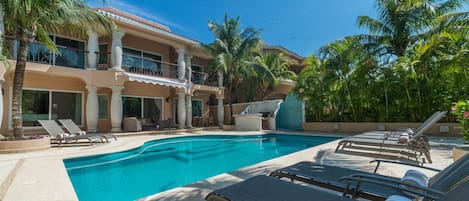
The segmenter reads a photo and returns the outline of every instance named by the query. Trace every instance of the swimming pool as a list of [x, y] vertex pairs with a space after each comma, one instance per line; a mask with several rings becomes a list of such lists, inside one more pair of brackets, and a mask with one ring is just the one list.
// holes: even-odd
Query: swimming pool
[[277, 134], [267, 134], [263, 135], [241, 136], [213, 135], [171, 138], [146, 142], [143, 146], [126, 151], [109, 154], [69, 159], [65, 159], [64, 163], [76, 193], [80, 201], [101, 200], [125, 201], [138, 199], [170, 189], [192, 183], [212, 176], [231, 171], [263, 161], [298, 151], [337, 139], [332, 137], [325, 137]]

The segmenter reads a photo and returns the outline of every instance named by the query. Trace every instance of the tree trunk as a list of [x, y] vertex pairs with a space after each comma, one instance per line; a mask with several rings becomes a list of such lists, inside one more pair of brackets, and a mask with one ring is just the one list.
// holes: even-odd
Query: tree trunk
[[19, 36], [19, 44], [20, 42], [15, 70], [13, 82], [12, 107], [13, 133], [16, 140], [25, 138], [23, 132], [22, 109], [22, 92], [24, 80], [24, 75], [26, 64], [27, 57], [29, 49], [29, 44], [32, 39], [28, 36], [33, 36], [32, 34], [28, 34], [29, 30], [25, 29], [20, 31]]

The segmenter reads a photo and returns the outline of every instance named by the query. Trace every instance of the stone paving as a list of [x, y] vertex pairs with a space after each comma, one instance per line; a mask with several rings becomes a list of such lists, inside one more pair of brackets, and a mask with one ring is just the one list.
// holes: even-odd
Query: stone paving
[[[178, 133], [170, 134], [126, 136], [119, 136], [117, 141], [105, 144], [90, 146], [67, 147], [53, 148], [48, 150], [28, 153], [10, 154], [0, 154], [0, 200], [9, 201], [71, 201], [78, 200], [68, 177], [62, 160], [66, 158], [114, 152], [141, 146], [144, 142], [151, 140], [177, 136], [194, 135], [198, 134]], [[373, 171], [374, 165], [368, 162], [374, 158], [333, 153], [338, 141], [332, 142], [314, 147], [288, 155], [263, 162], [235, 171], [215, 176], [183, 187], [177, 188], [141, 199], [142, 201], [171, 200], [203, 201], [206, 195], [214, 189], [230, 185], [256, 175], [268, 173], [276, 169], [293, 164], [300, 161], [316, 161], [324, 164], [335, 165], [368, 171]], [[431, 153], [434, 163], [427, 165], [441, 170], [452, 162], [452, 154], [451, 150], [454, 145], [463, 142], [457, 138], [440, 138], [434, 137], [429, 139], [432, 143]], [[380, 169], [380, 173], [400, 177], [409, 167], [392, 164], [384, 164]], [[208, 131], [203, 134], [241, 134], [235, 132]], [[242, 134], [254, 134], [260, 132], [243, 132]], [[424, 172], [431, 176], [435, 172]]]

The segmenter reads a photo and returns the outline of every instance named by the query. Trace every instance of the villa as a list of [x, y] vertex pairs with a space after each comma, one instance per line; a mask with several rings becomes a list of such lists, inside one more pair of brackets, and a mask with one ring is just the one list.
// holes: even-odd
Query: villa
[[[110, 35], [100, 35], [90, 29], [85, 36], [73, 37], [66, 33], [49, 33], [61, 54], [53, 53], [42, 44], [33, 42], [29, 47], [22, 97], [24, 134], [29, 136], [46, 134], [38, 120], [70, 119], [89, 133], [113, 133], [118, 137], [109, 143], [104, 142], [99, 134], [94, 136], [103, 142], [96, 145], [79, 143], [51, 148], [49, 138], [36, 138], [47, 141], [47, 149], [34, 152], [0, 154], [0, 200], [74, 201], [79, 200], [138, 200], [145, 201], [168, 200], [200, 201], [207, 200], [226, 200], [231, 196], [236, 197], [236, 191], [251, 193], [269, 198], [272, 194], [287, 195], [286, 188], [309, 193], [305, 200], [320, 199], [312, 196], [320, 195], [341, 200], [357, 200], [341, 196], [347, 194], [370, 200], [383, 200], [393, 194], [372, 191], [383, 188], [365, 184], [369, 191], [361, 191], [359, 183], [338, 182], [338, 178], [362, 176], [368, 181], [375, 179], [381, 184], [389, 180], [397, 184], [385, 186], [390, 188], [402, 188], [396, 193], [408, 195], [400, 182], [411, 168], [397, 163], [409, 161], [412, 168], [422, 168], [419, 174], [426, 184], [421, 187], [411, 182], [410, 190], [434, 198], [443, 198], [451, 193], [447, 189], [425, 190], [429, 188], [460, 185], [449, 180], [461, 181], [466, 187], [469, 183], [469, 176], [463, 167], [469, 165], [469, 155], [461, 153], [459, 162], [454, 163], [450, 151], [455, 144], [461, 144], [461, 139], [449, 135], [458, 131], [455, 124], [437, 122], [448, 112], [438, 110], [423, 123], [341, 122], [305, 122], [305, 102], [290, 92], [297, 83], [284, 78], [262, 95], [258, 94], [255, 102], [233, 104], [233, 117], [226, 99], [232, 93], [223, 86], [223, 74], [210, 71], [209, 66], [213, 58], [204, 51], [199, 41], [174, 33], [167, 26], [147, 20], [114, 8], [105, 7], [93, 9], [113, 20], [117, 27]], [[0, 64], [0, 134], [12, 134], [12, 99], [14, 68], [18, 50], [18, 41], [7, 38], [6, 45], [10, 53], [7, 62], [11, 65]], [[298, 74], [304, 68], [303, 57], [281, 46], [264, 44], [261, 49], [265, 52], [280, 52], [288, 57], [290, 70]], [[241, 115], [247, 125], [258, 123], [249, 132], [229, 124]], [[397, 161], [369, 163], [380, 156], [395, 157]], [[315, 173], [311, 178], [302, 175], [301, 169]], [[346, 174], [329, 181], [334, 173]], [[403, 126], [409, 129], [402, 132], [393, 130]], [[274, 181], [268, 185], [255, 185], [259, 182]], [[448, 138], [429, 136], [423, 134], [440, 135]], [[429, 181], [433, 175], [439, 183]], [[250, 114], [259, 120], [253, 123]], [[408, 140], [401, 143], [401, 136]], [[415, 187], [426, 189], [419, 192]], [[354, 132], [362, 135], [350, 136]], [[439, 177], [438, 169], [443, 170]], [[442, 178], [449, 175], [452, 179]], [[421, 167], [424, 162], [427, 169]]]
[[[113, 8], [98, 8], [94, 10], [112, 19], [118, 28], [110, 35], [101, 36], [91, 30], [81, 38], [74, 38], [61, 34], [50, 33], [61, 54], [54, 54], [38, 42], [30, 45], [24, 83], [23, 98], [23, 125], [26, 133], [38, 133], [39, 125], [36, 120], [59, 119], [71, 119], [88, 131], [97, 132], [121, 131], [123, 127], [123, 120], [128, 117], [135, 117], [142, 121], [143, 126], [148, 125], [166, 127], [191, 128], [195, 117], [200, 117], [207, 113], [210, 117], [209, 126], [222, 126], [224, 122], [229, 122], [230, 117], [224, 106], [225, 89], [221, 81], [224, 75], [210, 74], [207, 67], [212, 57], [202, 50], [200, 42], [171, 32], [170, 28]], [[12, 131], [11, 108], [11, 99], [13, 75], [14, 70], [2, 67], [0, 74], [3, 78], [2, 89], [4, 99], [1, 132], [7, 133]], [[266, 98], [272, 99], [279, 98], [285, 99], [294, 84], [292, 81], [284, 80], [268, 93]], [[298, 72], [301, 70], [302, 57], [279, 46], [265, 46], [265, 51], [282, 51], [296, 63], [292, 65], [292, 69]], [[17, 51], [17, 41], [9, 41], [10, 51], [14, 59]], [[9, 60], [14, 68], [14, 60]]]

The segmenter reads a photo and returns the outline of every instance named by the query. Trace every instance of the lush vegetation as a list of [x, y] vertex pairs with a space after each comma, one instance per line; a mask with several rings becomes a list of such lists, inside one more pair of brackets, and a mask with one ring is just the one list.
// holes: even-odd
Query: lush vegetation
[[357, 21], [359, 26], [368, 29], [368, 34], [350, 36], [326, 45], [315, 55], [310, 55], [305, 61], [306, 67], [298, 77], [295, 92], [307, 101], [307, 121], [421, 121], [437, 110], [448, 110], [455, 101], [469, 99], [469, 79], [467, 79], [469, 71], [469, 12], [454, 12], [469, 1], [464, 0], [436, 1], [432, 0], [377, 0], [378, 19], [365, 16], [359, 16]]
[[252, 27], [248, 27], [244, 29], [240, 29], [240, 18], [232, 19], [226, 14], [222, 23], [218, 24], [212, 21], [209, 22], [209, 28], [212, 32], [215, 38], [214, 42], [204, 45], [204, 49], [213, 56], [214, 59], [211, 64], [211, 71], [224, 76], [224, 86], [226, 86], [225, 95], [230, 106], [230, 116], [233, 116], [232, 103], [263, 99], [268, 88], [273, 86], [277, 83], [279, 78], [291, 78], [296, 75], [288, 69], [288, 60], [284, 55], [278, 52], [262, 52], [261, 47], [260, 31]]

